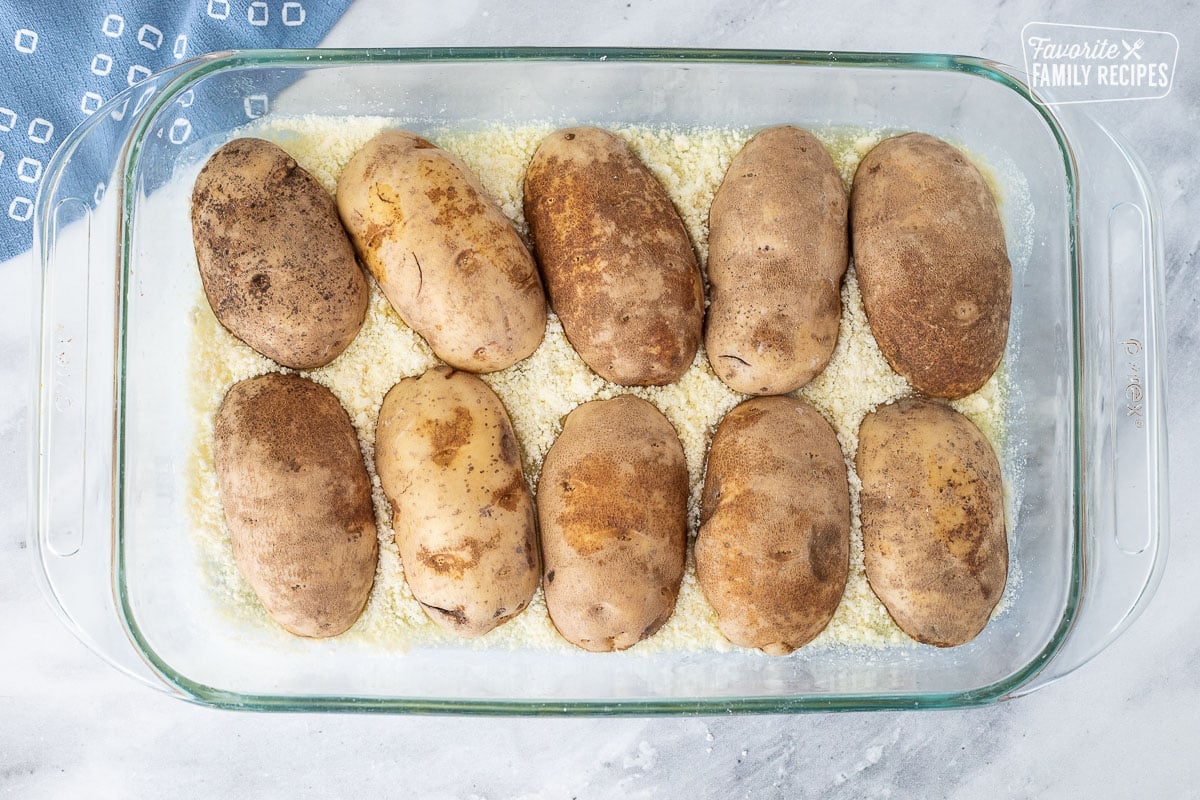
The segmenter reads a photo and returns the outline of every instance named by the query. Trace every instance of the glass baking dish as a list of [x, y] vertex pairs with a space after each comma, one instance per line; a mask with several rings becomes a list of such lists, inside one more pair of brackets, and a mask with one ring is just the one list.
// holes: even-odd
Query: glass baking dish
[[[292, 50], [217, 53], [180, 64], [114, 97], [74, 132], [55, 155], [39, 198], [36, 230], [42, 285], [37, 441], [33, 445], [37, 572], [59, 616], [91, 649], [128, 674], [179, 697], [206, 705], [254, 709], [535, 714], [664, 714], [967, 706], [1017, 696], [1072, 672], [1111, 642], [1143, 609], [1157, 585], [1167, 550], [1164, 382], [1160, 364], [1162, 244], [1158, 209], [1143, 168], [1125, 145], [1075, 106], [1046, 107], [1011, 68], [981, 59], [943, 55], [769, 51], [460, 48], [397, 50]], [[154, 196], [177, 169], [201, 162], [235, 128], [258, 116], [307, 114], [403, 116], [419, 128], [529, 122], [753, 127], [776, 123], [920, 130], [960, 142], [996, 169], [1003, 189], [1028, 200], [1003, 206], [1014, 273], [1006, 442], [1000, 454], [1012, 491], [1010, 547], [1022, 579], [1008, 606], [977, 639], [964, 647], [804, 648], [783, 659], [746, 651], [597, 654], [438, 646], [391, 654], [333, 645], [275, 650], [241, 634], [208, 607], [188, 529], [184, 479], [191, 429], [187, 395], [189, 315], [199, 278], [156, 267]]]

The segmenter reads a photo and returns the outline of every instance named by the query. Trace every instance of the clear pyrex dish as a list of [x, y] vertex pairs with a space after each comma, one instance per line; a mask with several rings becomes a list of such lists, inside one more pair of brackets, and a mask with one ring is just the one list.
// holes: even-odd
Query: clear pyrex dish
[[[1159, 361], [1162, 245], [1158, 212], [1144, 169], [1125, 145], [1075, 106], [1045, 107], [1011, 68], [980, 59], [937, 55], [755, 51], [519, 49], [292, 50], [214, 54], [177, 65], [113, 98], [69, 137], [54, 158], [39, 198], [37, 232], [43, 294], [38, 439], [34, 447], [37, 569], [51, 602], [75, 635], [116, 667], [171, 694], [208, 705], [254, 709], [553, 714], [652, 714], [974, 705], [1016, 696], [1068, 674], [1107, 646], [1147, 604], [1163, 568], [1167, 537], [1164, 384]], [[1006, 608], [975, 641], [963, 647], [804, 648], [783, 659], [748, 651], [597, 654], [436, 646], [396, 653], [332, 646], [293, 649], [264, 647], [209, 610], [188, 526], [185, 477], [192, 423], [188, 397], [189, 317], [198, 278], [162, 268], [152, 233], [160, 222], [152, 200], [175, 170], [201, 162], [233, 130], [256, 116], [306, 114], [395, 116], [438, 128], [525, 122], [755, 127], [776, 123], [920, 130], [960, 142], [997, 169], [1002, 184], [1025, 199], [1003, 205], [1014, 272], [1012, 325], [1006, 358], [1010, 390], [1002, 461], [1011, 486], [1010, 547], [1022, 580]]]

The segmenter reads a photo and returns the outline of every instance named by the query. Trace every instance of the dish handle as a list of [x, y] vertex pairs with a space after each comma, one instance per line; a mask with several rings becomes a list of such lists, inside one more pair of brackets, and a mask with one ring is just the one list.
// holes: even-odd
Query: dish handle
[[53, 610], [80, 641], [115, 668], [157, 689], [172, 690], [139, 655], [123, 625], [115, 589], [115, 544], [119, 489], [113, 481], [117, 421], [113, 402], [116, 372], [116, 343], [113, 336], [119, 281], [112, 264], [119, 249], [124, 145], [143, 117], [148, 101], [194, 64], [185, 61], [112, 97], [69, 135], [52, 158], [36, 204], [35, 249], [41, 268], [35, 272], [42, 303], [41, 329], [31, 335], [40, 372], [32, 400], [38, 416], [30, 449], [36, 491], [30, 492], [36, 526], [32, 549], [38, 581]]
[[1082, 403], [1080, 519], [1083, 531], [1081, 595], [1069, 637], [1040, 673], [1012, 694], [1020, 695], [1049, 684], [1082, 666], [1111, 644], [1144, 610], [1160, 582], [1168, 547], [1167, 452], [1165, 404], [1166, 382], [1162, 367], [1163, 323], [1162, 270], [1164, 259], [1160, 212], [1143, 166], [1126, 144], [1089, 116], [1071, 109], [1064, 111], [1078, 171], [1081, 265]]

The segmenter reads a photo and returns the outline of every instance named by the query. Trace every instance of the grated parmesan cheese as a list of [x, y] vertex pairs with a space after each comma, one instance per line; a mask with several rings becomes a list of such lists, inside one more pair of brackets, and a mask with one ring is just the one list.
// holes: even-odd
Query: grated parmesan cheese
[[[721, 418], [745, 397], [729, 389], [711, 371], [703, 348], [681, 380], [669, 386], [627, 388], [608, 383], [590, 370], [566, 340], [559, 320], [551, 313], [544, 341], [532, 356], [504, 371], [481, 376], [505, 403], [519, 441], [527, 477], [535, 488], [542, 460], [560, 431], [563, 418], [580, 403], [630, 392], [655, 404], [673, 424], [683, 444], [690, 479], [689, 536], [697, 534], [706, 449]], [[330, 365], [301, 374], [329, 388], [344, 405], [358, 434], [372, 483], [381, 554], [375, 584], [362, 617], [342, 638], [390, 651], [451, 641], [453, 637], [428, 619], [407, 588], [390, 524], [390, 508], [374, 469], [375, 422], [386, 391], [401, 378], [418, 374], [439, 363], [423, 340], [403, 323], [372, 279], [370, 303], [365, 325], [347, 350]], [[836, 347], [826, 371], [796, 394], [816, 406], [834, 426], [848, 466], [852, 512], [850, 575], [842, 602], [828, 628], [809, 646], [910, 644], [870, 589], [864, 572], [859, 497], [861, 486], [854, 467], [859, 423], [875, 406], [909, 394], [908, 382], [891, 370], [870, 333], [852, 266], [842, 288], [843, 313]], [[279, 367], [232, 336], [218, 323], [202, 293], [193, 311], [191, 398], [196, 422], [189, 476], [190, 506], [200, 566], [223, 612], [238, 624], [276, 627], [234, 565], [230, 535], [220, 507], [212, 449], [212, 423], [217, 408], [232, 383]], [[708, 208], [731, 160], [750, 135], [750, 130], [627, 127], [615, 130], [661, 182], [681, 215], [703, 268], [707, 260]], [[554, 128], [534, 125], [462, 131], [429, 131], [424, 134], [465, 163], [523, 235], [527, 232], [522, 207], [522, 175], [538, 144]], [[400, 123], [382, 118], [309, 117], [272, 119], [240, 132], [277, 142], [331, 192], [349, 158], [377, 132]], [[633, 651], [731, 649], [716, 625], [716, 616], [699, 590], [691, 552], [675, 612], [663, 628]], [[478, 647], [574, 649], [552, 627], [540, 588], [526, 611], [473, 643]], [[1005, 387], [1002, 367], [979, 392], [952, 404], [978, 425], [999, 452], [1004, 433]], [[830, 151], [847, 187], [859, 160], [883, 137], [880, 132], [835, 129], [815, 132]]]

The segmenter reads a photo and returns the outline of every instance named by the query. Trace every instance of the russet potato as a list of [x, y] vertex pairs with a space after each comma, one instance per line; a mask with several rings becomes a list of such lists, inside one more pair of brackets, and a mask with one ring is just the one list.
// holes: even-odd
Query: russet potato
[[673, 426], [652, 404], [630, 394], [581, 404], [567, 416], [561, 432], [544, 459], [537, 496], [544, 559], [546, 604], [553, 624], [567, 640], [589, 651], [623, 650], [652, 635], [670, 618], [678, 595], [685, 565], [688, 482], [685, 455]]
[[869, 413], [860, 426], [856, 465], [861, 484], [861, 515], [866, 573], [869, 583], [900, 628], [919, 642], [945, 647], [966, 644], [985, 627], [1005, 588], [1008, 564], [1003, 481], [997, 457], [989, 442], [969, 419], [940, 401], [908, 397]]
[[323, 366], [341, 354], [357, 334], [365, 319], [369, 297], [366, 279], [356, 261], [352, 247], [339, 220], [334, 202], [324, 188], [279, 146], [260, 139], [240, 138], [225, 144], [211, 156], [197, 177], [192, 194], [191, 218], [196, 255], [206, 297], [220, 323], [246, 344], [282, 365], [301, 371]]
[[346, 412], [330, 390], [300, 376], [269, 373], [236, 383], [226, 394], [214, 422], [214, 456], [221, 504], [232, 538], [234, 561], [272, 617], [290, 632], [309, 637], [331, 637], [348, 629], [358, 618], [365, 605], [375, 577], [378, 545], [370, 481], [354, 429]]
[[540, 581], [540, 566], [532, 498], [522, 470], [518, 445], [506, 409], [491, 389], [478, 376], [439, 366], [418, 377], [404, 378], [389, 391], [383, 402], [376, 431], [375, 458], [377, 471], [392, 508], [393, 528], [407, 583], [416, 599], [434, 622], [464, 638], [478, 637], [514, 617], [527, 606]]
[[524, 209], [552, 305], [568, 339], [585, 363], [602, 378], [623, 385], [664, 385], [679, 379], [692, 363], [700, 344], [703, 319], [703, 288], [696, 258], [682, 222], [665, 190], [622, 140], [609, 132], [590, 126], [556, 131], [541, 142], [528, 168], [524, 183]]
[[775, 396], [748, 399], [726, 415], [715, 434], [708, 457], [702, 502], [701, 525], [695, 545], [696, 571], [702, 592], [717, 613], [720, 631], [734, 644], [758, 648], [769, 654], [783, 655], [809, 642], [827, 626], [842, 597], [849, 572], [850, 502], [846, 463], [833, 428], [814, 407], [793, 397]]
[[928, 396], [956, 399], [978, 390], [994, 373], [1004, 353], [1008, 335], [1012, 279], [1003, 226], [991, 190], [977, 168], [964, 154], [940, 139], [918, 132], [884, 140], [867, 154], [857, 168], [853, 184], [850, 215], [855, 268], [871, 330], [886, 360], [920, 392]]
[[402, 320], [425, 339], [436, 356], [457, 369], [478, 373], [502, 370], [532, 354], [543, 340], [547, 318], [545, 294], [533, 258], [510, 221], [488, 197], [477, 178], [459, 160], [416, 134], [390, 129], [377, 135], [352, 157], [337, 181], [337, 207], [355, 248]]
[[709, 216], [709, 256], [707, 266], [711, 302], [706, 316], [705, 345], [708, 359], [718, 377], [737, 392], [762, 395], [785, 394], [804, 386], [825, 368], [837, 342], [841, 310], [840, 286], [848, 265], [847, 195], [834, 162], [819, 140], [801, 128], [786, 125], [768, 128], [755, 135], [734, 157], [712, 203]]

